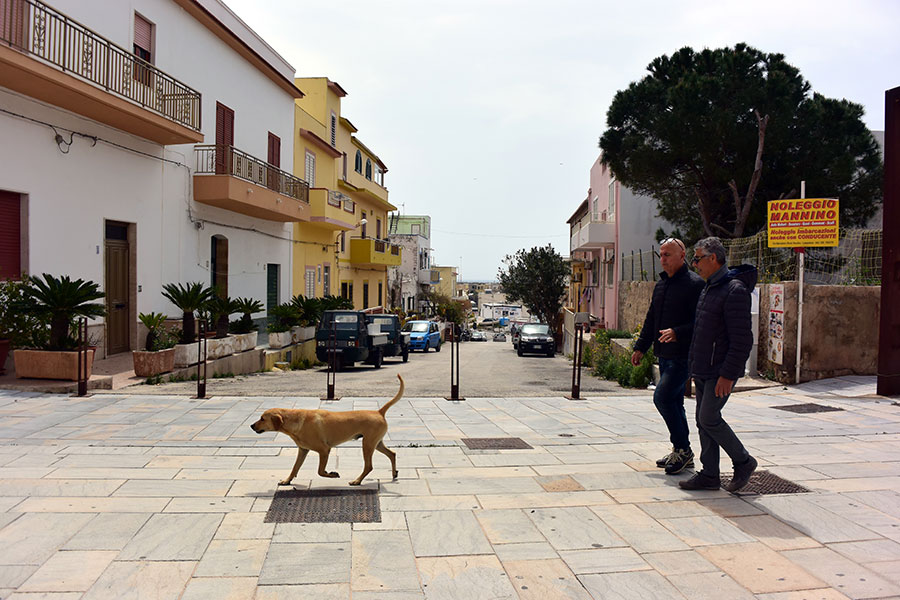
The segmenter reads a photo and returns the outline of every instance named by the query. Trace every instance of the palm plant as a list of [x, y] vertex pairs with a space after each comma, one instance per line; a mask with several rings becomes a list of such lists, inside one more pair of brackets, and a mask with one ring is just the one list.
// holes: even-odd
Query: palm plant
[[215, 324], [216, 338], [223, 338], [227, 336], [228, 332], [228, 323], [229, 316], [238, 311], [234, 300], [226, 296], [221, 296], [217, 294], [213, 294], [209, 300], [205, 303], [204, 308], [208, 311], [211, 322]]
[[139, 313], [139, 320], [148, 330], [145, 346], [146, 351], [156, 351], [171, 347], [175, 340], [173, 335], [164, 329], [164, 322], [168, 317], [162, 313], [152, 312], [148, 314], [144, 313]]
[[261, 312], [264, 308], [263, 304], [258, 300], [247, 298], [236, 298], [234, 307], [236, 312], [242, 314], [241, 318], [233, 324], [232, 330], [236, 333], [250, 333], [256, 329], [251, 317], [251, 313]]
[[299, 322], [299, 316], [296, 307], [291, 303], [282, 303], [272, 308], [269, 316], [274, 320], [268, 327], [269, 333], [278, 333], [288, 331]]
[[202, 308], [213, 294], [213, 290], [197, 282], [192, 282], [185, 285], [171, 283], [163, 286], [162, 295], [183, 311], [183, 322], [181, 343], [190, 343], [194, 341], [196, 328], [194, 312]]
[[32, 303], [32, 309], [36, 315], [50, 325], [48, 349], [53, 350], [71, 349], [75, 347], [76, 341], [69, 335], [72, 322], [77, 317], [100, 317], [106, 314], [105, 304], [92, 302], [105, 297], [95, 282], [78, 279], [73, 281], [67, 275], [57, 278], [52, 275], [44, 273], [39, 277], [32, 278], [24, 291], [25, 298]]
[[298, 317], [299, 324], [306, 326], [317, 323], [319, 320], [323, 311], [321, 299], [315, 298], [307, 298], [302, 295], [297, 295], [292, 298], [291, 304], [296, 309]]

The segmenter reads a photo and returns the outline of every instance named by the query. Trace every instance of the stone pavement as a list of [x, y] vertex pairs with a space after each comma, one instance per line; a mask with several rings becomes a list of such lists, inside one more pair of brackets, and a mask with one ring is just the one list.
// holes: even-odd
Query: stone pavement
[[[198, 401], [186, 397], [110, 394], [81, 398], [0, 391], [0, 599], [332, 599], [377, 600], [449, 599], [752, 598], [774, 600], [900, 597], [900, 405], [874, 395], [874, 378], [847, 377], [786, 388], [778, 387], [735, 394], [726, 408], [726, 417], [765, 469], [813, 490], [804, 494], [734, 496], [725, 492], [685, 492], [660, 471], [653, 462], [666, 451], [664, 428], [648, 394], [608, 395], [575, 402], [560, 398], [476, 399], [454, 404], [438, 398], [406, 398], [389, 411], [389, 446], [397, 450], [400, 479], [391, 482], [388, 459], [376, 453], [375, 468], [365, 485], [379, 491], [381, 523], [269, 524], [263, 522], [278, 480], [288, 473], [297, 451], [287, 436], [255, 435], [248, 426], [268, 406], [319, 407], [318, 398], [220, 397]], [[344, 487], [361, 470], [360, 446], [349, 444], [332, 453], [329, 469], [341, 472], [339, 481], [315, 477], [315, 456], [310, 457], [293, 484], [302, 488]], [[468, 450], [460, 437], [522, 437], [534, 450]], [[812, 401], [845, 410], [797, 415], [771, 407]], [[373, 408], [387, 399], [345, 398], [328, 409]]]

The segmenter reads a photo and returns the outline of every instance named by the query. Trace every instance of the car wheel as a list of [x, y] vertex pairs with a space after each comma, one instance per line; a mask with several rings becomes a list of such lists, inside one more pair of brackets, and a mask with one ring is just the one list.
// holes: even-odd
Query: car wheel
[[517, 350], [517, 355], [521, 357], [522, 355], [523, 357], [523, 352], [521, 347], [518, 347]]
[[404, 348], [402, 352], [402, 360], [404, 363], [409, 361], [409, 350], [408, 348]]
[[429, 349], [429, 344], [426, 339], [426, 341], [423, 348], [423, 353], [427, 353]]
[[441, 350], [441, 342], [439, 339], [437, 342], [437, 346], [436, 344], [435, 349], [436, 352], [440, 352]]
[[383, 355], [382, 351], [379, 349], [374, 352], [373, 363], [375, 369], [380, 369], [382, 365]]

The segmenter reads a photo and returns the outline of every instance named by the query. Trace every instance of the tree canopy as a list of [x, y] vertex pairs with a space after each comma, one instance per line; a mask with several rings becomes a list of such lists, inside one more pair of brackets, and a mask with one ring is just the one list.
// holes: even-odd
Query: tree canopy
[[562, 305], [563, 297], [566, 291], [566, 281], [569, 274], [569, 268], [565, 260], [552, 246], [535, 247], [527, 251], [523, 249], [512, 255], [507, 255], [503, 261], [505, 267], [499, 267], [498, 279], [507, 300], [513, 302], [521, 302], [531, 314], [539, 318], [542, 322], [554, 325]]
[[767, 200], [799, 197], [800, 180], [807, 181], [806, 196], [840, 198], [840, 226], [863, 226], [875, 213], [882, 200], [881, 188], [883, 165], [877, 141], [862, 121], [863, 106], [846, 100], [831, 99], [814, 92], [796, 68], [786, 62], [782, 54], [766, 54], [742, 43], [730, 48], [694, 50], [686, 46], [672, 55], [655, 58], [647, 68], [649, 75], [616, 93], [607, 115], [607, 129], [599, 140], [604, 162], [623, 185], [657, 200], [660, 215], [694, 239], [707, 235], [738, 237], [752, 234], [765, 227]]

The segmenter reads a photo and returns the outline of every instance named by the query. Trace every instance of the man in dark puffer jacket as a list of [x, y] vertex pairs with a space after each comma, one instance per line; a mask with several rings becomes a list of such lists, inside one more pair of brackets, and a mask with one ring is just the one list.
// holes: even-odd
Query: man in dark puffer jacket
[[701, 447], [700, 458], [703, 468], [690, 479], [679, 483], [681, 488], [691, 490], [719, 489], [720, 483], [719, 473], [720, 447], [729, 455], [734, 465], [734, 476], [726, 489], [731, 492], [739, 490], [748, 482], [758, 463], [746, 450], [736, 435], [722, 417], [722, 410], [737, 379], [744, 374], [744, 367], [752, 348], [751, 309], [750, 293], [757, 282], [757, 269], [750, 265], [742, 265], [730, 270], [725, 266], [726, 256], [724, 247], [718, 238], [712, 237], [698, 241], [692, 263], [707, 284], [698, 301], [692, 343], [689, 356], [690, 370], [696, 386], [696, 417]]
[[639, 337], [635, 344], [631, 361], [635, 366], [639, 365], [645, 353], [652, 346], [659, 363], [660, 379], [653, 396], [654, 403], [669, 430], [672, 452], [656, 461], [657, 466], [665, 469], [666, 474], [675, 474], [694, 466], [694, 455], [690, 446], [688, 425], [684, 408], [684, 388], [689, 376], [688, 354], [691, 341], [697, 302], [705, 285], [701, 277], [689, 270], [685, 258], [685, 246], [679, 239], [669, 238], [660, 243], [660, 263], [663, 269], [653, 291], [652, 300]]

